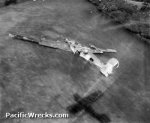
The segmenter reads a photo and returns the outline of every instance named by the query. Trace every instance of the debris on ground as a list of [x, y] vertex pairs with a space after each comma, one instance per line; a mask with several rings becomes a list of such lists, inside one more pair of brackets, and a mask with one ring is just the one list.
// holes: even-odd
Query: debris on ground
[[102, 49], [95, 47], [97, 46], [91, 45], [89, 46], [91, 47], [85, 46], [84, 46], [78, 42], [77, 42], [73, 40], [66, 39], [63, 41], [58, 41], [60, 40], [54, 41], [47, 41], [46, 39], [42, 39], [39, 41], [37, 41], [32, 38], [30, 38], [20, 35], [9, 34], [9, 36], [15, 39], [17, 39], [34, 43], [44, 46], [48, 47], [55, 48], [67, 51], [73, 52], [74, 54], [78, 54], [78, 55], [86, 60], [92, 64], [93, 64], [98, 67], [98, 68], [102, 74], [106, 77], [107, 77], [112, 74], [114, 67], [119, 66], [119, 61], [115, 58], [113, 58], [109, 59], [107, 63], [105, 64], [95, 55], [93, 54], [101, 54], [106, 52], [111, 53], [116, 53], [117, 51], [113, 49]]

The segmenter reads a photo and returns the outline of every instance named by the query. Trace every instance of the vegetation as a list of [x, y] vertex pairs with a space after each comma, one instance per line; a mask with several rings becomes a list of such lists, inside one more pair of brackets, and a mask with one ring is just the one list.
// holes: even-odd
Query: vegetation
[[129, 30], [139, 35], [143, 38], [146, 39], [150, 39], [150, 25], [149, 20], [150, 4], [146, 1], [148, 0], [137, 0], [137, 3], [135, 0], [135, 5], [133, 0], [132, 2], [134, 3], [130, 3], [131, 0], [127, 0], [130, 2], [128, 2], [124, 0], [91, 0], [87, 0], [97, 6], [98, 10], [102, 12], [106, 15], [113, 19], [116, 22], [123, 24], [124, 27]]

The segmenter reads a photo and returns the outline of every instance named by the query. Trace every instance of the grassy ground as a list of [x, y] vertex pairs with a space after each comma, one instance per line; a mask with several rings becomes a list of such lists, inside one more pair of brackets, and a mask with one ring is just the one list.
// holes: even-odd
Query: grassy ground
[[116, 22], [122, 24], [122, 26], [129, 30], [130, 31], [135, 32], [133, 33], [137, 34], [143, 38], [147, 39], [147, 42], [150, 38], [150, 24], [149, 22], [150, 18], [149, 13], [150, 15], [150, 6], [149, 4], [145, 5], [141, 8], [139, 9], [136, 5], [130, 4], [126, 2], [123, 0], [102, 0], [101, 2], [98, 0], [87, 0], [89, 1], [97, 6], [98, 10], [99, 10], [111, 18]]
[[[39, 0], [36, 2], [30, 1], [16, 5], [12, 5], [6, 8], [1, 8], [0, 15], [0, 86], [0, 116], [4, 116], [6, 112], [16, 113], [21, 111], [26, 112], [45, 113], [43, 112], [53, 113], [57, 112], [66, 113], [66, 107], [74, 102], [72, 96], [73, 93], [77, 92], [82, 96], [95, 82], [99, 82], [96, 89], [105, 91], [104, 96], [93, 105], [93, 108], [100, 113], [106, 113], [110, 118], [113, 123], [149, 123], [150, 119], [150, 75], [149, 77], [150, 69], [150, 47], [140, 40], [121, 28], [116, 28], [116, 25], [111, 20], [106, 18], [98, 12], [93, 5], [84, 0], [49, 0], [45, 1]], [[88, 45], [90, 43], [102, 48], [112, 48], [117, 50], [117, 54], [106, 54], [97, 56], [104, 62], [110, 58], [115, 57], [119, 60], [120, 64], [119, 68], [114, 70], [113, 75], [107, 78], [103, 76], [95, 66], [90, 64], [83, 59], [71, 53], [56, 49], [47, 48], [26, 42], [11, 39], [8, 35], [9, 32], [18, 33], [39, 39], [43, 37], [53, 41], [62, 39], [62, 37], [74, 39], [80, 42], [80, 43]], [[96, 123], [98, 121], [85, 113], [82, 116], [65, 119], [0, 119], [0, 123]], [[73, 122], [74, 118], [78, 119]]]

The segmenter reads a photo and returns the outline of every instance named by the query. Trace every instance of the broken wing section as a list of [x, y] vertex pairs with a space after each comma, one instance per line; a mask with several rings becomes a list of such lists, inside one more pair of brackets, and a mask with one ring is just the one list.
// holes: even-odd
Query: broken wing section
[[93, 53], [97, 54], [102, 53], [116, 53], [117, 51], [113, 49], [103, 49], [97, 48], [99, 49], [93, 50]]
[[71, 50], [68, 44], [64, 42], [58, 41], [42, 41], [38, 43], [40, 44], [38, 45], [42, 45], [48, 47], [59, 49], [67, 51], [70, 51], [71, 53]]
[[105, 49], [97, 48], [95, 45], [89, 44], [90, 50], [91, 48], [91, 53], [97, 54], [102, 53], [106, 53], [104, 52], [110, 53], [114, 53], [118, 52], [114, 49]]
[[44, 38], [40, 40], [33, 39], [33, 38], [20, 35], [13, 34], [9, 34], [9, 36], [15, 39], [29, 42], [38, 44], [39, 45], [46, 46], [47, 47], [59, 49], [67, 51], [71, 51], [71, 50], [68, 44], [63, 41], [57, 41], [59, 40], [55, 41], [52, 41], [44, 39]]

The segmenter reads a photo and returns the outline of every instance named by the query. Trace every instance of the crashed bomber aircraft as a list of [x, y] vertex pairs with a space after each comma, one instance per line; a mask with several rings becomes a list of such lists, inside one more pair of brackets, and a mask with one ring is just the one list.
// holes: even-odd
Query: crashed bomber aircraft
[[21, 35], [9, 34], [9, 36], [15, 39], [26, 41], [38, 44], [44, 46], [54, 48], [61, 49], [67, 51], [73, 52], [75, 54], [79, 54], [79, 56], [83, 58], [93, 64], [97, 66], [102, 74], [106, 77], [108, 77], [113, 72], [113, 68], [116, 67], [116, 69], [119, 65], [119, 61], [115, 58], [113, 58], [109, 59], [107, 63], [105, 64], [98, 58], [93, 54], [100, 54], [106, 52], [110, 52], [115, 53], [116, 51], [117, 50], [109, 49], [102, 49], [98, 48], [95, 46], [94, 45], [84, 46], [81, 44], [73, 40], [66, 39], [63, 41], [48, 41], [44, 38], [42, 39], [38, 42], [35, 40], [31, 38], [26, 37]]

